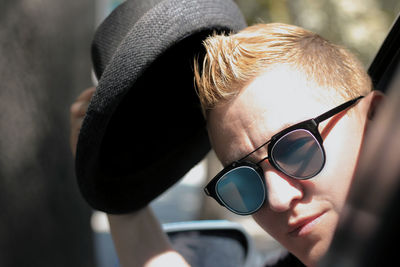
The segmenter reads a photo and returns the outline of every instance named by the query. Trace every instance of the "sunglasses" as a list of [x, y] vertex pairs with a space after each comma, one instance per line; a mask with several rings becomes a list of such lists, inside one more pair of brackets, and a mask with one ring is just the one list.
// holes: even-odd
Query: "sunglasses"
[[[261, 162], [268, 160], [271, 166], [277, 170], [292, 178], [302, 180], [309, 179], [317, 175], [324, 167], [326, 158], [321, 135], [318, 129], [320, 123], [354, 105], [363, 95], [344, 103], [326, 112], [315, 118], [304, 121], [291, 126], [281, 131], [273, 136], [266, 142], [242, 158], [228, 165], [213, 178], [207, 185], [204, 190], [207, 195], [212, 197], [220, 204], [236, 214], [243, 215], [249, 215], [254, 213], [261, 208], [265, 201], [267, 193], [263, 170], [260, 166]], [[246, 160], [250, 155], [257, 151], [267, 145], [268, 156], [262, 159], [256, 163]]]

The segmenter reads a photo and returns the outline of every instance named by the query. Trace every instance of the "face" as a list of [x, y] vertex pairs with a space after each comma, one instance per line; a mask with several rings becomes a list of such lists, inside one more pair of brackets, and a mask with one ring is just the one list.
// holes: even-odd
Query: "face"
[[[289, 177], [273, 168], [267, 160], [259, 164], [263, 170], [268, 193], [266, 201], [261, 209], [252, 216], [258, 224], [304, 263], [311, 266], [315, 264], [326, 252], [331, 241], [351, 183], [364, 130], [365, 119], [362, 113], [356, 104], [351, 115], [345, 111], [320, 124], [319, 128], [326, 154], [326, 162], [322, 171], [316, 176], [308, 180], [297, 180]], [[320, 88], [312, 82], [308, 81], [303, 74], [287, 66], [278, 65], [258, 77], [248, 84], [235, 99], [210, 111], [208, 117], [208, 127], [210, 139], [213, 147], [222, 164], [226, 165], [243, 157], [269, 139], [273, 135], [291, 125], [317, 116], [336, 106], [328, 101], [324, 100], [318, 92], [327, 88]], [[257, 162], [268, 154], [266, 146], [249, 156], [251, 161]], [[341, 104], [344, 100], [338, 101], [337, 105]]]

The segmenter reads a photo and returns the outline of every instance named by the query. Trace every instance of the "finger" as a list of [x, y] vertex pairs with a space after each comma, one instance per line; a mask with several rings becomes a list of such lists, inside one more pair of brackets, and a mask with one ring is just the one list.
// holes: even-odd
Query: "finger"
[[84, 116], [75, 116], [75, 115], [71, 113], [70, 124], [70, 133], [71, 139], [74, 138], [75, 134], [76, 136], [78, 135], [82, 125], [84, 118]]
[[70, 111], [71, 115], [71, 120], [75, 117], [82, 117], [85, 115], [89, 105], [89, 102], [87, 101], [77, 101], [71, 105]]
[[86, 89], [78, 96], [79, 97], [75, 100], [79, 101], [81, 100], [88, 101], [89, 101], [93, 95], [96, 89], [95, 87], [91, 87]]
[[92, 88], [85, 89], [77, 98], [75, 102], [71, 105], [70, 110], [70, 125], [71, 129], [70, 136], [70, 141], [71, 151], [75, 157], [76, 150], [79, 134], [83, 121], [85, 115], [88, 108], [89, 103], [95, 91], [95, 87], [90, 87]]
[[79, 134], [83, 120], [83, 118], [81, 118], [74, 120], [71, 124], [71, 131], [70, 140], [71, 150], [74, 156], [75, 156], [77, 143], [78, 142]]
[[83, 122], [84, 118], [85, 117], [73, 117], [75, 118], [71, 119], [70, 123], [71, 129], [71, 133], [75, 131], [77, 129], [79, 131]]

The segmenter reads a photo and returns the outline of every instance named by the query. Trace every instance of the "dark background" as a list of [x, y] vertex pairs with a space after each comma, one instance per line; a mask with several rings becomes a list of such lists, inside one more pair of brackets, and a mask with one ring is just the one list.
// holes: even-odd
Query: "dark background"
[[90, 85], [90, 44], [92, 37], [94, 18], [94, 1], [28, 0], [2, 0], [0, 10], [0, 195], [0, 266], [94, 266], [94, 261], [90, 222], [90, 210], [79, 194], [74, 175], [73, 161], [69, 146], [69, 107], [80, 91]]

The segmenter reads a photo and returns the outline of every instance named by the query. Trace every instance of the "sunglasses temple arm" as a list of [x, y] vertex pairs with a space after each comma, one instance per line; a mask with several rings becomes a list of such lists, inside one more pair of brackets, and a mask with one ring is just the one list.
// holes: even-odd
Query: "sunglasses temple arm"
[[264, 146], [271, 142], [271, 140], [268, 140], [268, 141], [264, 143], [251, 152], [246, 155], [237, 161], [239, 161], [239, 162], [243, 160], [252, 154], [260, 149]]
[[313, 119], [316, 124], [319, 125], [320, 122], [324, 121], [329, 118], [343, 111], [348, 108], [354, 104], [360, 99], [364, 97], [365, 96], [361, 96], [346, 102], [345, 103], [334, 108], [328, 111]]

